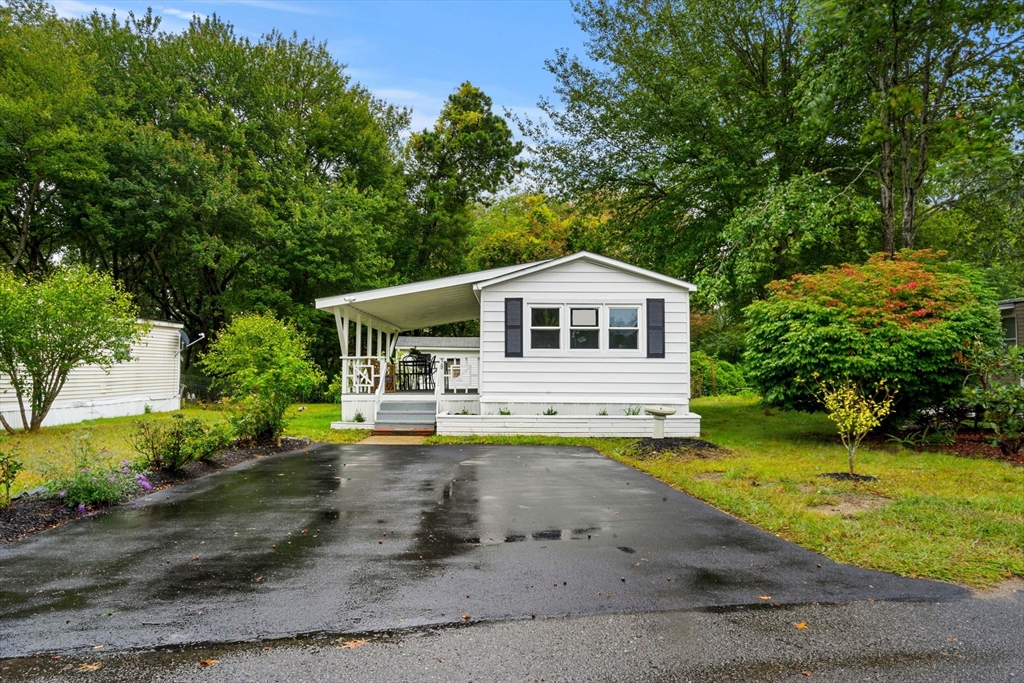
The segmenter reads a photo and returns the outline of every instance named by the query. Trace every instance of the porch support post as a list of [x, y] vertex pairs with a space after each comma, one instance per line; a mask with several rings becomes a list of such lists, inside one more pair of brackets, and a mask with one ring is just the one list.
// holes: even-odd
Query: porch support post
[[362, 355], [362, 315], [357, 313], [355, 321], [356, 325], [356, 345], [355, 354], [357, 357]]
[[342, 359], [342, 366], [341, 370], [342, 376], [342, 386], [341, 391], [342, 395], [349, 393], [349, 386], [348, 377], [349, 363], [347, 359], [349, 352], [349, 319], [347, 311], [340, 315], [337, 308], [335, 313], [338, 324], [338, 333], [341, 341]]

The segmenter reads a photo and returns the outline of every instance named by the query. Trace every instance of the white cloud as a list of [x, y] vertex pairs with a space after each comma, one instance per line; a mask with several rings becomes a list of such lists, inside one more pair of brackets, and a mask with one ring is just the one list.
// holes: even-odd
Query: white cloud
[[298, 1], [284, 2], [277, 0], [214, 0], [219, 4], [235, 4], [288, 13], [307, 15], [321, 15], [328, 14], [322, 10], [324, 5], [317, 5]]
[[160, 7], [160, 14], [174, 16], [189, 22], [193, 18], [197, 18], [204, 21], [208, 16], [198, 12], [190, 11], [186, 11], [174, 8], [166, 7]]
[[52, 0], [51, 4], [58, 15], [67, 18], [76, 18], [90, 15], [95, 10], [101, 13], [108, 15], [114, 12], [115, 8], [111, 6], [99, 5], [77, 0]]

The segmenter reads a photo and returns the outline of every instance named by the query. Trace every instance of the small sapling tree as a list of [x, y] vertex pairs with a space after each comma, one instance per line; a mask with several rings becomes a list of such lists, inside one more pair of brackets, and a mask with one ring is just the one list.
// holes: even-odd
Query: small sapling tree
[[[13, 388], [24, 429], [28, 432], [37, 432], [73, 369], [88, 364], [106, 366], [131, 360], [131, 344], [145, 334], [145, 327], [137, 323], [138, 313], [129, 294], [108, 276], [80, 266], [59, 268], [47, 277], [22, 280], [9, 271], [0, 269], [0, 373], [7, 375]], [[14, 434], [13, 426], [0, 413], [0, 422], [8, 433]]]
[[828, 381], [820, 382], [811, 391], [823, 404], [829, 418], [836, 426], [842, 442], [848, 453], [848, 470], [850, 475], [854, 474], [854, 465], [857, 449], [869, 432], [881, 425], [882, 421], [892, 412], [896, 390], [888, 387], [884, 379], [877, 382], [869, 393], [852, 380], [847, 379], [839, 382]]
[[279, 437], [286, 425], [285, 412], [291, 402], [320, 385], [326, 378], [309, 356], [305, 338], [288, 324], [277, 319], [273, 315], [252, 313], [238, 316], [220, 333], [200, 362], [202, 369], [213, 377], [229, 398], [232, 409], [232, 424], [238, 437], [246, 440], [263, 441]]
[[10, 505], [11, 500], [10, 491], [17, 476], [24, 468], [23, 464], [14, 457], [14, 449], [10, 451], [0, 450], [0, 486], [3, 486], [3, 495], [0, 499], [0, 507], [6, 507]]

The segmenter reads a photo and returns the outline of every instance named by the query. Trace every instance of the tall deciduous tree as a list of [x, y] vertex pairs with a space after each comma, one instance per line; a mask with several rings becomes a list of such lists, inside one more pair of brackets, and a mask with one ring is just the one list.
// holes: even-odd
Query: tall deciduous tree
[[419, 217], [411, 234], [409, 259], [418, 272], [439, 275], [452, 273], [461, 268], [465, 254], [464, 243], [467, 236], [468, 213], [472, 204], [506, 187], [524, 167], [518, 158], [524, 144], [514, 140], [511, 130], [503, 118], [493, 113], [491, 98], [466, 81], [449, 97], [434, 127], [411, 135], [406, 150], [411, 196]]
[[891, 255], [899, 248], [913, 248], [920, 224], [933, 212], [965, 198], [977, 186], [965, 185], [979, 165], [989, 168], [1012, 159], [1012, 143], [1021, 134], [1021, 95], [1020, 70], [1024, 63], [1024, 4], [1018, 0], [828, 0], [817, 4], [812, 15], [812, 36], [823, 65], [818, 75], [809, 79], [814, 113], [825, 123], [824, 129], [848, 129], [858, 133], [860, 142], [870, 154], [867, 167], [877, 176], [882, 224], [883, 250]]
[[40, 2], [16, 1], [0, 7], [0, 248], [7, 266], [28, 273], [45, 272], [50, 266], [50, 256], [60, 249], [67, 234], [67, 210], [65, 194], [70, 186], [96, 178], [104, 167], [99, 140], [100, 120], [97, 114], [97, 95], [85, 71], [81, 54], [74, 43], [72, 26]]

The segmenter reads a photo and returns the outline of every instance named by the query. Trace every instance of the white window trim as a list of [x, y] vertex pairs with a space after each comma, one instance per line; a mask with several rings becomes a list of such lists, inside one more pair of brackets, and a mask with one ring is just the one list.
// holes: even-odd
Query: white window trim
[[[528, 325], [524, 325], [524, 357], [544, 357], [591, 358], [600, 356], [616, 358], [646, 358], [646, 304], [640, 301], [630, 302], [599, 303], [579, 302], [566, 303], [536, 302], [524, 301], [524, 316]], [[638, 344], [636, 349], [609, 349], [610, 308], [635, 308], [638, 312]], [[570, 349], [571, 308], [597, 308], [599, 317], [599, 347], [595, 349]], [[533, 349], [532, 344], [532, 311], [536, 308], [560, 308], [559, 321], [559, 349]]]
[[[644, 336], [646, 316], [645, 306], [641, 304], [608, 304], [606, 307], [606, 323], [604, 326], [604, 343], [608, 348], [608, 352], [614, 355], [619, 355], [638, 354], [644, 346], [645, 340]], [[637, 332], [637, 348], [633, 349], [610, 349], [610, 333], [612, 329], [625, 330], [631, 330], [635, 329]], [[632, 327], [624, 328], [622, 327], [612, 328], [610, 324], [610, 310], [613, 308], [619, 308], [626, 309], [637, 308], [637, 327], [633, 328]]]
[[[527, 339], [524, 339], [524, 352], [528, 350], [533, 353], [539, 355], [558, 355], [564, 352], [566, 346], [567, 336], [564, 322], [565, 318], [564, 304], [531, 303], [526, 306], [529, 316], [528, 320], [529, 324], [526, 328], [528, 335]], [[534, 348], [532, 345], [533, 330], [558, 330], [559, 348], [555, 349], [543, 348]], [[532, 314], [534, 309], [559, 309], [559, 327], [534, 326], [532, 321], [534, 316]]]

